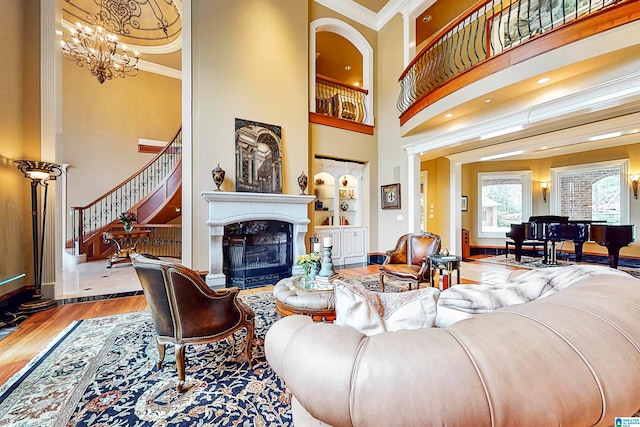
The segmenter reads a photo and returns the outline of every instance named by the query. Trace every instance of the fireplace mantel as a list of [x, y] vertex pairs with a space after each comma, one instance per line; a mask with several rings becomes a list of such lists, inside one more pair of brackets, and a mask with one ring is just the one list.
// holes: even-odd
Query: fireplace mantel
[[310, 221], [308, 217], [308, 204], [314, 200], [316, 196], [304, 195], [294, 195], [263, 193], [224, 192], [210, 191], [205, 191], [200, 194], [208, 202], [209, 210], [207, 224], [209, 228], [209, 271], [206, 278], [207, 284], [212, 288], [221, 288], [225, 287], [226, 278], [223, 272], [223, 246], [224, 226], [232, 223], [255, 220], [278, 220], [293, 224], [293, 260], [298, 255], [306, 254], [305, 237]]

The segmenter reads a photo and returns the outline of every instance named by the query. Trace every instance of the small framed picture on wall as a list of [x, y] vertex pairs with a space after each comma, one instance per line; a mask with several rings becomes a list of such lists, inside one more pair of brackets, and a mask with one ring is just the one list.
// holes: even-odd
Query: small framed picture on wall
[[400, 209], [401, 205], [400, 184], [396, 183], [397, 184], [392, 184], [381, 186], [381, 205], [382, 209]]
[[461, 196], [461, 209], [463, 212], [467, 212], [468, 210], [468, 200], [467, 196]]

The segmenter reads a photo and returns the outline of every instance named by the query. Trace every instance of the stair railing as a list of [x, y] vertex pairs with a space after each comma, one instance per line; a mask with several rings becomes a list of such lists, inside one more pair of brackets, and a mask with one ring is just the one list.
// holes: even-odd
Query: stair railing
[[182, 128], [177, 133], [158, 155], [142, 168], [129, 178], [86, 206], [70, 208], [72, 237], [72, 256], [84, 253], [87, 240], [115, 221], [121, 213], [131, 209], [146, 196], [153, 191], [156, 185], [162, 182], [165, 177], [174, 169], [181, 159], [182, 151]]

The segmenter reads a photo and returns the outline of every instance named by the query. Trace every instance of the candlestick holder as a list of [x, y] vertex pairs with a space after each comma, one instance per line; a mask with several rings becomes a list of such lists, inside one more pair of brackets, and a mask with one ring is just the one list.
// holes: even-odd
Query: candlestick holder
[[332, 253], [332, 246], [323, 246], [323, 257], [321, 263], [321, 267], [319, 272], [316, 276], [315, 280], [320, 283], [324, 284], [332, 282], [332, 281], [340, 276], [334, 270], [332, 261], [331, 257]]

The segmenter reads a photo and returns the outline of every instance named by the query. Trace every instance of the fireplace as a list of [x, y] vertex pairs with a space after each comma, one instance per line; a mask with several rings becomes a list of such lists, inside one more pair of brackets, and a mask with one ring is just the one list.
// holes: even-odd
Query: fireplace
[[[231, 266], [231, 237], [225, 237], [225, 227], [228, 231], [241, 223], [245, 223], [242, 233], [234, 238], [247, 240], [233, 240], [233, 256], [238, 256], [238, 246], [244, 245], [244, 261], [233, 261], [239, 263], [252, 262], [256, 265], [264, 261], [265, 248], [259, 249], [252, 244], [257, 239], [246, 232], [248, 223], [260, 227], [262, 223], [268, 223], [271, 231], [267, 247], [272, 249], [279, 248], [278, 257], [282, 256], [282, 233], [289, 234], [289, 242], [283, 245], [291, 249], [290, 256], [286, 254], [284, 260], [287, 265], [281, 267], [284, 271], [277, 272], [278, 278], [285, 274], [296, 273], [294, 265], [297, 255], [306, 254], [305, 237], [310, 221], [308, 217], [308, 206], [316, 197], [307, 195], [288, 195], [284, 194], [204, 191], [200, 195], [208, 202], [209, 212], [207, 222], [209, 229], [209, 271], [206, 277], [207, 284], [212, 288], [222, 288], [227, 286], [227, 270], [224, 259], [228, 257]], [[250, 268], [243, 273], [251, 286], [251, 274], [258, 272]], [[260, 272], [274, 275], [269, 285], [277, 282], [276, 272]], [[240, 283], [240, 277], [235, 277], [235, 283]], [[275, 226], [275, 222], [287, 224]], [[272, 250], [270, 255], [276, 256]], [[228, 248], [229, 254], [224, 254]]]
[[272, 220], [253, 220], [226, 225], [224, 229], [223, 248], [223, 272], [225, 273], [227, 286], [236, 286], [243, 289], [275, 284], [281, 279], [292, 276], [292, 225], [288, 222]]

